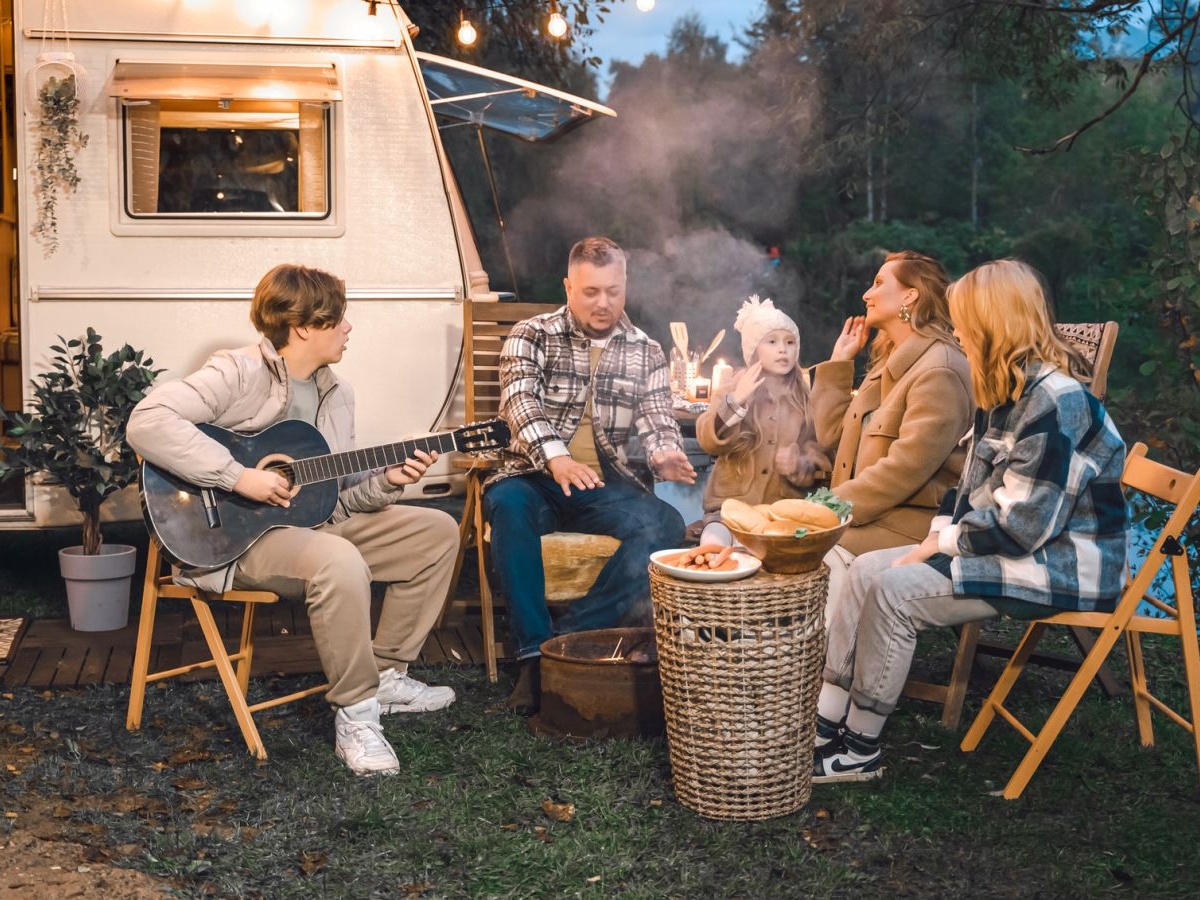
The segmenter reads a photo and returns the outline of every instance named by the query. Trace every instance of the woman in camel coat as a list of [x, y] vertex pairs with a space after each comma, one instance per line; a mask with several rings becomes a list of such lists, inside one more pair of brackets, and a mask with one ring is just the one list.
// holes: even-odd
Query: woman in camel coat
[[[953, 337], [945, 293], [949, 278], [939, 262], [910, 250], [889, 254], [863, 298], [867, 314], [848, 319], [828, 361], [815, 366], [811, 400], [818, 441], [825, 446], [837, 446], [830, 485], [835, 494], [852, 503], [853, 524], [827, 559], [831, 569], [830, 595], [840, 589], [842, 575], [854, 557], [867, 551], [921, 542], [944, 494], [958, 482], [965, 456], [960, 440], [970, 428], [974, 411], [968, 362]], [[857, 391], [853, 391], [854, 357], [865, 347], [869, 329], [877, 329], [867, 374]]]

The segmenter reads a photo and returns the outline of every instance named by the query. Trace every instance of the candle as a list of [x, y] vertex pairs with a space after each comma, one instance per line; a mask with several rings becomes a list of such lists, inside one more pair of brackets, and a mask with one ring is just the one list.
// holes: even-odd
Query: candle
[[710, 397], [711, 382], [709, 378], [697, 377], [694, 382], [693, 395], [693, 399], [697, 401], [707, 401]]
[[732, 376], [733, 367], [725, 363], [723, 359], [719, 359], [713, 368], [712, 375], [712, 390], [714, 395], [725, 381]]

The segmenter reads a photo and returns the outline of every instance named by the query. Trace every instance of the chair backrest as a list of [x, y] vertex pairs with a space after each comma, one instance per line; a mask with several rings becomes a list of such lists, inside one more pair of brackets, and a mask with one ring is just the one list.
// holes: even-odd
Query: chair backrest
[[1090, 365], [1092, 374], [1089, 389], [1098, 399], [1104, 400], [1106, 393], [1108, 371], [1119, 328], [1118, 323], [1112, 320], [1101, 323], [1057, 323], [1055, 327], [1060, 337], [1068, 340]]
[[481, 421], [498, 416], [500, 397], [499, 358], [502, 344], [515, 324], [528, 318], [558, 309], [559, 305], [543, 303], [475, 302], [467, 298], [463, 303], [464, 365], [464, 402], [467, 421]]
[[[1187, 618], [1193, 615], [1191, 576], [1187, 553], [1181, 542], [1190, 521], [1196, 514], [1200, 501], [1200, 471], [1188, 473], [1151, 460], [1146, 456], [1147, 446], [1139, 441], [1128, 452], [1121, 482], [1125, 489], [1132, 489], [1173, 506], [1173, 512], [1158, 531], [1147, 555], [1122, 597], [1122, 604], [1130, 593], [1137, 595], [1138, 600], [1157, 608], [1162, 614]], [[1168, 558], [1172, 558], [1171, 576], [1175, 605], [1166, 604], [1149, 592], [1163, 564]]]

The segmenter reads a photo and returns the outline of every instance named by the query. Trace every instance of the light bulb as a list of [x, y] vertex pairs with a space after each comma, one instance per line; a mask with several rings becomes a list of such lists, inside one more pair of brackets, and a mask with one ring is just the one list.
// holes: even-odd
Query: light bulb
[[655, 6], [655, 0], [636, 0], [636, 5], [639, 10], [643, 12], [650, 12]]
[[457, 32], [457, 39], [460, 44], [464, 46], [474, 46], [478, 36], [475, 28], [470, 21], [463, 19]]
[[556, 11], [551, 14], [547, 24], [547, 31], [552, 37], [561, 38], [566, 34], [568, 27], [567, 20], [558, 12]]

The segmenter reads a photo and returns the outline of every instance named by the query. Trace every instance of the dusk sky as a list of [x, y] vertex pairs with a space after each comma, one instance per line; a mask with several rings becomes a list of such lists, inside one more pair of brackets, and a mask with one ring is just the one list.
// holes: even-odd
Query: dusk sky
[[709, 32], [729, 44], [729, 57], [736, 60], [742, 51], [732, 40], [761, 9], [760, 0], [656, 0], [654, 7], [650, 12], [640, 12], [634, 0], [626, 0], [615, 5], [602, 24], [598, 25], [590, 41], [592, 51], [606, 61], [599, 73], [602, 86], [607, 91], [608, 62], [616, 59], [637, 64], [649, 53], [663, 53], [670, 30], [678, 19], [692, 11], [700, 16]]

